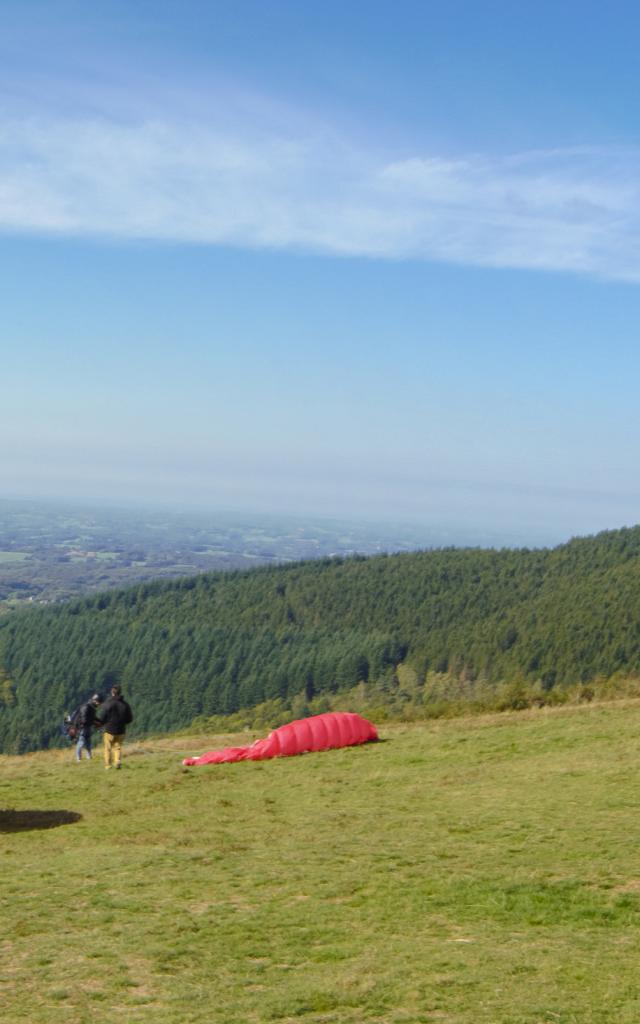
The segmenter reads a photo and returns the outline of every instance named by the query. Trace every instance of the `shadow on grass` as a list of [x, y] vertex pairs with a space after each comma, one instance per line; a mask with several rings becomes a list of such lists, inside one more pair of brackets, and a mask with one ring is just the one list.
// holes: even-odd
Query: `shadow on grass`
[[82, 815], [76, 812], [63, 810], [6, 810], [0, 809], [0, 833], [9, 833], [53, 828], [74, 823], [81, 819]]

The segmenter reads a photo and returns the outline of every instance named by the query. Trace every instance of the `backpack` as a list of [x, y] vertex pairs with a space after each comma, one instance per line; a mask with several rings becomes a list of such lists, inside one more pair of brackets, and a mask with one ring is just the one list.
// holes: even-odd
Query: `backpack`
[[79, 730], [76, 723], [80, 708], [79, 706], [72, 714], [67, 713], [65, 714], [61, 728], [62, 735], [73, 743], [77, 738]]

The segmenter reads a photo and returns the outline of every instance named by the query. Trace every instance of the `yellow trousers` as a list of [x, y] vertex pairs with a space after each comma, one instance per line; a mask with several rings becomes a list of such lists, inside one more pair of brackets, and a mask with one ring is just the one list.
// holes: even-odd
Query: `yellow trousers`
[[113, 763], [113, 767], [120, 768], [121, 758], [122, 743], [124, 738], [124, 734], [114, 735], [104, 732], [104, 755], [105, 765], [108, 769]]

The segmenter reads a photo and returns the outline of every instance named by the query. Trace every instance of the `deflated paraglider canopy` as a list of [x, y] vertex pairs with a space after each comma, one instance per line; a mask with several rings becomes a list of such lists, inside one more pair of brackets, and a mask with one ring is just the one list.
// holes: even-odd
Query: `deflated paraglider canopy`
[[187, 758], [182, 761], [185, 766], [228, 763], [246, 760], [260, 760], [339, 748], [379, 739], [374, 725], [355, 713], [330, 712], [291, 722], [271, 732], [269, 736], [245, 747], [232, 747], [206, 753], [199, 757]]

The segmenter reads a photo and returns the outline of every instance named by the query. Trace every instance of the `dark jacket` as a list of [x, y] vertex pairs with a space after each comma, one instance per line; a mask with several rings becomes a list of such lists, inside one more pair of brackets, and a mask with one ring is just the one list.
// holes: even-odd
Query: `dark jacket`
[[96, 719], [96, 706], [90, 701], [80, 706], [74, 716], [72, 721], [79, 731], [86, 734], [91, 732], [93, 726]]
[[104, 731], [112, 735], [121, 735], [125, 733], [126, 725], [132, 722], [133, 718], [130, 706], [122, 697], [109, 697], [100, 708], [100, 712], [97, 718], [98, 723], [104, 726]]

